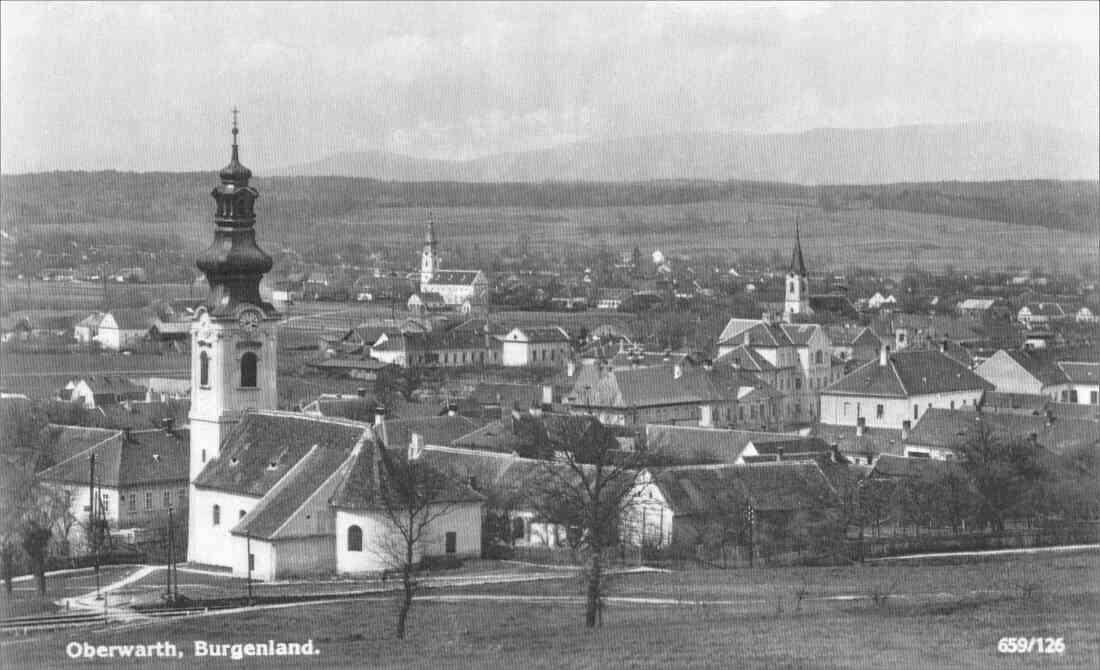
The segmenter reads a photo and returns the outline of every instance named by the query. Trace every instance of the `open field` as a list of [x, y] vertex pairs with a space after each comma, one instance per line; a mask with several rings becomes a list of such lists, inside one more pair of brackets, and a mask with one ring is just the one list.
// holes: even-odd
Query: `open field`
[[[320, 654], [309, 657], [258, 657], [235, 662], [234, 667], [441, 667], [454, 668], [523, 667], [527, 668], [680, 667], [904, 668], [1095, 667], [1100, 658], [1097, 613], [1100, 602], [1100, 556], [1093, 554], [1015, 557], [973, 565], [900, 568], [857, 566], [843, 568], [701, 571], [623, 576], [616, 579], [601, 630], [585, 631], [578, 583], [573, 580], [428, 591], [412, 610], [410, 639], [400, 642], [393, 637], [393, 602], [380, 598], [213, 614], [174, 621], [126, 625], [123, 629], [45, 634], [34, 639], [3, 641], [0, 656], [17, 667], [71, 667], [64, 648], [71, 639], [97, 644], [134, 644], [171, 640], [188, 655], [182, 660], [141, 659], [143, 667], [197, 667], [210, 664], [192, 661], [192, 642], [231, 643], [313, 640]], [[1063, 638], [1066, 650], [1062, 655], [999, 654], [997, 640], [1010, 636]], [[84, 662], [105, 667], [127, 667], [120, 659], [99, 659]], [[875, 592], [887, 596], [877, 603], [869, 596]], [[1028, 595], [1022, 586], [1039, 585]]]
[[66, 382], [74, 378], [95, 375], [117, 375], [127, 377], [170, 376], [185, 375], [189, 373], [189, 358], [187, 354], [141, 354], [125, 355], [110, 353], [6, 353], [0, 357], [0, 386], [6, 390], [23, 393], [33, 398], [51, 397]]
[[[1086, 263], [1096, 264], [1098, 235], [999, 222], [892, 210], [847, 210], [828, 214], [809, 204], [736, 200], [713, 200], [686, 204], [591, 207], [470, 207], [436, 206], [431, 208], [447, 266], [447, 253], [492, 254], [525, 238], [529, 249], [557, 259], [593, 249], [604, 242], [613, 250], [628, 251], [636, 245], [646, 254], [657, 248], [668, 254], [719, 255], [733, 262], [741, 254], [790, 253], [795, 217], [800, 216], [807, 263], [813, 270], [841, 271], [853, 265], [898, 272], [911, 263], [931, 271], [951, 265], [960, 270], [1028, 268], [1038, 265], [1049, 271], [1078, 270]], [[303, 252], [316, 246], [370, 251], [384, 247], [390, 261], [406, 258], [410, 268], [415, 265], [429, 209], [422, 207], [363, 207], [309, 225], [275, 226], [265, 220], [262, 206], [257, 226], [258, 242], [271, 253], [285, 246]], [[199, 251], [212, 239], [212, 225], [199, 218], [176, 224], [143, 224], [142, 231], [148, 234], [176, 233], [192, 251]], [[73, 224], [78, 230], [112, 236], [134, 229], [134, 221], [113, 220]], [[369, 259], [348, 256], [345, 260], [354, 264], [371, 264]]]

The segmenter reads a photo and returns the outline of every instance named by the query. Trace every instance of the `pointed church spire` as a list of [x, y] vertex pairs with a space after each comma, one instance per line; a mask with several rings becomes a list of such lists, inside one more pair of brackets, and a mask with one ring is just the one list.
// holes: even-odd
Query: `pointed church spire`
[[800, 240], [800, 217], [796, 216], [795, 227], [795, 246], [793, 251], [790, 269], [790, 273], [799, 276], [805, 277], [807, 273], [804, 261]]
[[425, 240], [425, 243], [434, 247], [437, 245], [434, 227], [434, 222], [431, 209], [428, 212], [428, 228]]

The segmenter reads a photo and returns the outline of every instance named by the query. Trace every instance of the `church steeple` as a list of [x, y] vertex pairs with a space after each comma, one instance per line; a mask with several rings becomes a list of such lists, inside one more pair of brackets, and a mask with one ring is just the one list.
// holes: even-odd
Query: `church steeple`
[[789, 274], [805, 277], [807, 274], [800, 239], [800, 219], [796, 216], [795, 227], [795, 242]]
[[274, 308], [260, 297], [259, 284], [263, 275], [272, 268], [273, 260], [255, 242], [255, 221], [254, 204], [259, 195], [258, 191], [248, 183], [253, 173], [239, 161], [237, 110], [233, 109], [231, 158], [229, 164], [218, 173], [221, 181], [210, 193], [216, 202], [214, 242], [197, 259], [196, 266], [204, 272], [210, 286], [210, 293], [206, 301], [207, 311], [213, 316], [228, 316], [236, 313], [237, 308], [245, 304], [260, 307], [269, 317], [276, 314]]
[[808, 279], [800, 239], [800, 219], [796, 217], [795, 228], [795, 242], [790, 267], [787, 275], [784, 308], [784, 318], [790, 323], [794, 314], [806, 314], [810, 312], [808, 297]]
[[421, 258], [420, 289], [423, 293], [430, 290], [428, 286], [434, 280], [438, 267], [439, 260], [437, 248], [437, 240], [435, 235], [434, 222], [431, 212], [429, 210], [428, 217], [428, 226]]

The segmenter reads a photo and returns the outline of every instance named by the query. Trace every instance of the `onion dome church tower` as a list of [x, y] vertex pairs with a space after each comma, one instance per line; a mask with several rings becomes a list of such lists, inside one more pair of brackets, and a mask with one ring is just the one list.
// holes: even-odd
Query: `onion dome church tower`
[[260, 296], [259, 284], [264, 274], [272, 268], [273, 260], [256, 244], [254, 204], [260, 193], [248, 183], [253, 173], [239, 159], [237, 113], [234, 109], [232, 131], [233, 138], [230, 163], [219, 172], [220, 182], [210, 193], [216, 202], [213, 244], [198, 256], [196, 266], [204, 272], [211, 290], [191, 326], [190, 478], [192, 482], [209, 462], [218, 457], [220, 445], [246, 409], [277, 409], [276, 376], [276, 331], [280, 314]]
[[796, 217], [795, 228], [795, 244], [792, 256], [791, 264], [786, 277], [786, 284], [784, 308], [784, 319], [789, 322], [794, 314], [809, 314], [808, 287], [808, 277], [800, 241], [800, 222]]

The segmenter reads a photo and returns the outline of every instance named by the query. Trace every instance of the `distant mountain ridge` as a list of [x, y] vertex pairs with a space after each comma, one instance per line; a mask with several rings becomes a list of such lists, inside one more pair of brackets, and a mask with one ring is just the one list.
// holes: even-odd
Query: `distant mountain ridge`
[[754, 180], [807, 184], [872, 184], [944, 181], [986, 181], [1016, 179], [1100, 179], [1100, 140], [1081, 133], [1030, 124], [1002, 123], [902, 126], [877, 129], [820, 129], [791, 134], [702, 133], [651, 136], [576, 143], [526, 152], [496, 154], [468, 160], [423, 159], [379, 150], [343, 153], [275, 171], [275, 175], [363, 177], [398, 181], [531, 182], [554, 181], [639, 181], [661, 179]]

